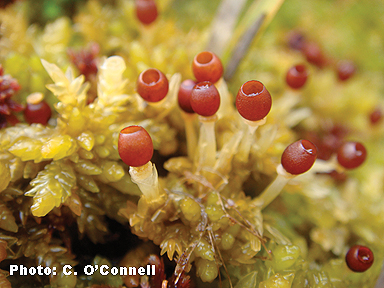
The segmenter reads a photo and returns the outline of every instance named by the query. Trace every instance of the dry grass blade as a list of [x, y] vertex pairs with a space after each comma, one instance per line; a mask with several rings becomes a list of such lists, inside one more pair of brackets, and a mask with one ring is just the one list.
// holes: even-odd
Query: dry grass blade
[[228, 63], [226, 68], [224, 78], [229, 81], [234, 75], [239, 64], [244, 57], [250, 46], [253, 43], [260, 37], [265, 29], [272, 20], [285, 0], [261, 0], [259, 1], [254, 1], [249, 8], [236, 29], [229, 49], [225, 53], [222, 58], [224, 63]]
[[224, 51], [224, 49], [230, 41], [234, 30], [238, 20], [239, 15], [246, 2], [245, 0], [223, 0], [221, 2], [211, 26], [211, 34], [207, 45], [206, 50], [214, 52], [216, 54], [220, 57]]

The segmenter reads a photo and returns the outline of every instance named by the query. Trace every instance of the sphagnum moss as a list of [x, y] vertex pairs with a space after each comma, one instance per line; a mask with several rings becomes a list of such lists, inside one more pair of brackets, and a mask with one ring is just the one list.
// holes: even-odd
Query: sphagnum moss
[[[347, 81], [339, 82], [332, 59], [322, 50], [322, 71], [310, 66], [310, 78], [299, 94], [288, 93], [283, 79], [291, 65], [305, 61], [307, 49], [301, 54], [281, 45], [283, 29], [267, 34], [249, 54], [253, 61], [242, 61], [236, 81], [261, 80], [271, 93], [273, 105], [264, 124], [254, 133], [248, 133], [248, 128], [234, 107], [233, 91], [238, 91], [238, 86], [220, 79], [215, 85], [220, 95], [221, 103], [210, 143], [198, 132], [198, 120], [191, 118], [187, 134], [200, 135], [200, 142], [190, 141], [188, 150], [209, 161], [200, 161], [187, 153], [183, 121], [177, 103], [177, 95], [181, 81], [192, 77], [191, 65], [194, 55], [204, 50], [205, 31], [191, 30], [186, 36], [164, 12], [171, 7], [167, 0], [157, 1], [159, 14], [155, 21], [144, 27], [134, 18], [134, 1], [117, 1], [114, 6], [103, 5], [95, 0], [90, 0], [74, 19], [74, 27], [68, 18], [60, 18], [40, 31], [30, 28], [22, 13], [22, 3], [11, 5], [1, 12], [3, 24], [0, 58], [5, 66], [5, 71], [18, 80], [22, 87], [14, 99], [21, 102], [33, 92], [43, 93], [54, 112], [47, 126], [22, 123], [0, 130], [0, 229], [0, 252], [1, 268], [8, 269], [10, 263], [22, 263], [29, 266], [41, 265], [60, 269], [65, 265], [74, 265], [83, 258], [73, 253], [79, 235], [92, 241], [113, 246], [108, 226], [112, 219], [144, 240], [149, 240], [176, 265], [173, 275], [164, 275], [164, 266], [151, 249], [141, 246], [130, 251], [120, 265], [132, 264], [132, 255], [141, 255], [133, 265], [155, 264], [157, 275], [132, 282], [129, 278], [98, 273], [92, 276], [59, 274], [48, 278], [31, 278], [30, 286], [65, 287], [112, 287], [128, 286], [157, 287], [164, 286], [189, 287], [189, 276], [199, 287], [204, 280], [218, 286], [253, 287], [372, 287], [380, 271], [380, 261], [376, 261], [365, 273], [357, 274], [348, 269], [344, 259], [349, 247], [356, 244], [369, 246], [377, 259], [383, 258], [384, 250], [380, 235], [384, 234], [382, 221], [383, 157], [372, 157], [382, 143], [382, 125], [371, 126], [370, 113], [381, 105], [378, 94], [380, 83], [358, 71]], [[330, 175], [308, 172], [290, 181], [282, 194], [265, 208], [258, 197], [267, 194], [285, 146], [302, 137], [317, 145], [319, 158], [334, 153], [342, 142], [361, 140], [369, 153], [366, 163], [354, 171], [346, 171], [344, 180], [336, 182]], [[148, 187], [148, 197], [142, 197], [143, 190], [132, 181], [127, 167], [120, 159], [118, 151], [118, 134], [124, 128], [131, 125], [142, 126], [150, 135], [156, 152], [153, 160], [158, 168], [164, 167], [155, 189]], [[145, 103], [135, 92], [135, 83], [140, 72], [152, 67], [163, 71], [169, 80], [169, 90], [164, 100], [155, 105]], [[233, 33], [234, 38], [241, 39], [239, 32], [265, 18], [263, 12], [273, 16], [282, 1], [265, 1], [248, 9], [262, 8], [258, 19], [253, 19], [248, 12]], [[96, 50], [87, 54], [68, 52], [68, 47], [86, 47], [90, 41], [98, 44], [100, 55], [121, 55], [97, 58]], [[60, 67], [69, 67], [71, 60], [86, 76], [75, 77], [76, 72], [70, 67], [64, 73]], [[110, 265], [115, 260], [96, 257], [91, 265]], [[13, 287], [25, 287], [21, 277], [10, 276]], [[5, 287], [11, 286], [1, 270], [0, 282]], [[46, 86], [52, 93], [43, 89], [50, 76], [53, 83]], [[316, 171], [329, 172], [332, 162], [322, 169]], [[308, 40], [301, 38], [303, 43], [314, 43], [315, 36]], [[83, 67], [86, 59], [93, 68], [88, 70]], [[216, 145], [217, 149], [207, 149], [205, 145]], [[314, 25], [303, 20], [302, 27]], [[367, 93], [361, 99], [362, 86]]]

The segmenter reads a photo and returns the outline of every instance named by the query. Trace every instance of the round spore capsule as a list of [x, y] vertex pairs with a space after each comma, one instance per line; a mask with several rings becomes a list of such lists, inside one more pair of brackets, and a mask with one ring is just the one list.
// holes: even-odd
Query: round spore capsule
[[220, 59], [213, 53], [208, 51], [204, 51], [196, 55], [193, 61], [192, 66], [192, 71], [198, 82], [207, 81], [211, 81], [209, 82], [216, 83], [220, 79], [223, 73], [223, 67]]
[[302, 50], [308, 62], [321, 68], [326, 64], [326, 60], [323, 54], [322, 50], [319, 45], [313, 42], [309, 42], [311, 43], [307, 43], [304, 45]]
[[241, 116], [247, 120], [252, 121], [258, 121], [266, 117], [269, 112], [271, 108], [272, 103], [272, 99], [270, 94], [264, 85], [260, 82], [255, 80], [251, 80], [243, 84], [240, 88], [237, 94], [236, 101], [236, 105], [237, 109]]
[[356, 67], [352, 61], [351, 61], [343, 60], [345, 61], [340, 61], [337, 65], [337, 74], [340, 81], [345, 81], [352, 77], [354, 75], [356, 71]]
[[380, 108], [376, 108], [376, 109], [372, 111], [369, 115], [369, 119], [371, 124], [374, 125], [375, 125], [381, 122], [383, 117], [383, 114]]
[[287, 36], [287, 41], [290, 48], [297, 50], [302, 50], [306, 40], [305, 41], [305, 37], [301, 32], [297, 31], [291, 31]]
[[349, 268], [353, 271], [356, 272], [363, 272], [370, 268], [372, 265], [374, 260], [374, 256], [371, 250], [367, 247], [360, 245], [356, 245], [352, 247], [351, 247], [347, 253], [346, 256], [346, 263]]
[[344, 142], [339, 148], [337, 154], [337, 159], [340, 165], [347, 169], [353, 169], [358, 167], [365, 161], [367, 154], [367, 152], [363, 144], [362, 144], [358, 142]]
[[136, 14], [139, 21], [145, 25], [148, 25], [155, 21], [158, 15], [157, 7], [155, 1], [153, 0], [136, 0], [135, 2], [136, 10]]
[[315, 161], [317, 156], [317, 150], [315, 145], [311, 142], [307, 140], [299, 140], [289, 145], [284, 151], [281, 158], [281, 163], [284, 169], [289, 173], [295, 175], [301, 174], [307, 172], [311, 168]]
[[199, 83], [195, 85], [192, 91], [190, 101], [193, 111], [201, 116], [208, 117], [212, 116], [218, 111], [220, 104], [220, 96], [218, 91], [212, 83], [208, 81], [204, 81]]
[[139, 126], [130, 126], [121, 130], [119, 135], [118, 144], [118, 151], [120, 156], [124, 163], [130, 166], [136, 167], [143, 166], [151, 160], [153, 153], [153, 145], [152, 140], [149, 134], [143, 127]]
[[43, 94], [41, 93], [33, 93], [27, 97], [27, 104], [25, 109], [23, 113], [24, 113], [24, 119], [30, 124], [35, 123], [39, 123], [43, 125], [47, 125], [48, 122], [52, 115], [52, 111], [50, 107], [47, 103], [47, 102], [43, 100]]
[[286, 77], [286, 81], [287, 85], [293, 89], [299, 89], [304, 86], [306, 82], [308, 77], [308, 73], [307, 69], [305, 65], [300, 64], [292, 67], [288, 70]]
[[142, 72], [139, 76], [137, 83], [137, 91], [142, 98], [146, 101], [151, 102], [158, 102], [164, 98], [167, 95], [169, 87], [168, 80], [164, 74], [159, 70], [154, 68], [150, 68]]
[[196, 82], [190, 79], [186, 79], [181, 83], [178, 94], [178, 102], [179, 106], [184, 112], [189, 113], [194, 113], [194, 110], [192, 108], [190, 99], [191, 99], [192, 90], [196, 84]]

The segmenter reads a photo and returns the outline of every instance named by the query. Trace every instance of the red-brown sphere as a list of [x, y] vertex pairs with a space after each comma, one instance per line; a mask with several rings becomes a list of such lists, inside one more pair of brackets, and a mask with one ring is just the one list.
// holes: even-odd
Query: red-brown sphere
[[204, 81], [199, 83], [195, 85], [192, 91], [190, 101], [193, 111], [201, 116], [207, 117], [212, 116], [217, 112], [220, 106], [220, 96], [218, 91], [214, 84], [208, 81]]
[[136, 86], [138, 94], [147, 102], [158, 102], [164, 98], [167, 95], [169, 87], [168, 80], [164, 74], [160, 70], [153, 68], [151, 68], [144, 71], [139, 75]]
[[264, 85], [260, 82], [255, 80], [251, 80], [243, 84], [240, 88], [237, 94], [236, 101], [236, 106], [238, 111], [242, 117], [250, 121], [257, 121], [262, 119], [266, 117], [269, 112], [271, 108], [272, 103], [272, 99], [270, 94]]
[[209, 51], [205, 51], [196, 55], [193, 61], [192, 66], [192, 70], [194, 75], [197, 80], [197, 82], [208, 81], [215, 83], [220, 79], [223, 73], [223, 67], [221, 61], [216, 54]]
[[308, 42], [310, 43], [305, 43], [302, 49], [302, 51], [304, 54], [308, 62], [320, 68], [324, 67], [326, 63], [326, 59], [322, 51], [322, 50], [318, 44], [313, 42]]
[[374, 256], [371, 250], [367, 247], [360, 245], [355, 245], [350, 248], [346, 255], [346, 263], [347, 265], [352, 271], [357, 272], [363, 272], [370, 268], [372, 265], [374, 261]]
[[144, 24], [144, 25], [148, 25], [155, 21], [158, 15], [158, 12], [156, 4], [154, 0], [136, 0], [135, 3], [136, 11], [136, 15], [140, 22]]
[[381, 109], [379, 108], [375, 108], [369, 115], [370, 124], [375, 125], [381, 122], [383, 117], [383, 114]]
[[191, 105], [191, 100], [190, 102], [192, 91], [193, 89], [196, 84], [196, 82], [191, 79], [186, 79], [181, 83], [178, 94], [178, 102], [179, 106], [184, 112], [189, 113], [195, 113]]
[[299, 140], [289, 145], [284, 151], [281, 158], [281, 163], [284, 169], [289, 173], [295, 175], [301, 174], [307, 172], [311, 168], [315, 161], [317, 156], [317, 150], [315, 145], [311, 142], [307, 140]]
[[353, 169], [359, 167], [365, 161], [367, 154], [367, 152], [363, 144], [362, 144], [358, 142], [354, 142], [350, 141], [352, 142], [346, 142], [342, 144], [339, 148], [337, 152], [337, 159], [340, 165], [347, 169]]
[[351, 61], [346, 60], [338, 62], [337, 67], [337, 75], [339, 80], [341, 81], [345, 81], [352, 77], [355, 73], [356, 71], [356, 67], [354, 63]]
[[52, 115], [52, 112], [50, 107], [47, 103], [46, 101], [42, 100], [42, 101], [36, 104], [27, 103], [26, 107], [23, 113], [24, 113], [24, 119], [30, 124], [35, 123], [39, 123], [43, 125], [47, 125], [48, 122]]
[[143, 127], [139, 126], [130, 126], [121, 130], [119, 135], [118, 144], [118, 151], [121, 158], [123, 162], [130, 166], [136, 167], [143, 166], [151, 160], [153, 153], [153, 145], [152, 140], [149, 134]]
[[287, 85], [293, 89], [299, 89], [303, 87], [306, 82], [308, 77], [308, 73], [307, 69], [305, 65], [300, 64], [292, 67], [289, 69], [286, 75], [286, 81]]

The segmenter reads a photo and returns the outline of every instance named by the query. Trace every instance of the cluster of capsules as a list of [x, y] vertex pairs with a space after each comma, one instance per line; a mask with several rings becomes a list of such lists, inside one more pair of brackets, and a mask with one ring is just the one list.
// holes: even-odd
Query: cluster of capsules
[[[213, 52], [205, 51], [195, 56], [192, 65], [192, 70], [196, 80], [187, 79], [182, 82], [178, 90], [178, 103], [185, 121], [186, 139], [189, 160], [194, 163], [193, 174], [206, 176], [209, 180], [206, 171], [220, 171], [220, 157], [217, 152], [215, 132], [215, 123], [221, 100], [220, 90], [224, 80], [222, 79], [223, 67], [219, 58]], [[313, 174], [320, 173], [329, 173], [334, 170], [339, 171], [357, 168], [365, 161], [367, 153], [364, 145], [358, 142], [344, 142], [337, 151], [336, 156], [328, 161], [317, 159], [317, 147], [309, 140], [303, 139], [290, 144], [281, 155], [281, 163], [276, 170], [278, 175], [261, 194], [251, 201], [262, 210], [267, 206], [277, 197], [289, 180], [309, 171]], [[130, 173], [132, 181], [138, 185], [148, 203], [153, 203], [157, 201], [166, 193], [159, 183], [156, 167], [150, 162], [153, 155], [153, 145], [150, 135], [143, 127], [134, 125], [121, 130], [118, 142], [118, 151], [123, 162], [130, 166]], [[238, 112], [248, 128], [245, 134], [238, 143], [232, 156], [241, 161], [248, 162], [253, 137], [257, 128], [266, 122], [266, 117], [271, 110], [272, 98], [266, 87], [260, 82], [256, 80], [251, 80], [244, 83], [240, 88], [236, 97], [236, 107]], [[167, 78], [162, 72], [157, 69], [152, 68], [142, 72], [137, 81], [137, 93], [150, 105], [157, 105], [162, 102], [168, 93], [169, 85]], [[346, 256], [346, 262], [351, 271], [362, 272], [368, 269], [373, 263], [373, 254], [369, 248], [359, 245], [352, 246]], [[286, 75], [286, 84], [294, 91], [301, 89], [306, 83], [308, 76], [306, 65], [300, 64], [290, 68]], [[218, 276], [218, 267], [209, 268], [196, 270], [203, 281], [211, 281]], [[185, 210], [181, 204], [181, 209], [187, 219], [200, 219], [200, 207], [186, 206]], [[200, 124], [200, 133], [198, 141], [193, 129], [197, 113]], [[225, 249], [233, 247], [229, 244], [225, 245], [223, 240], [221, 247]]]

